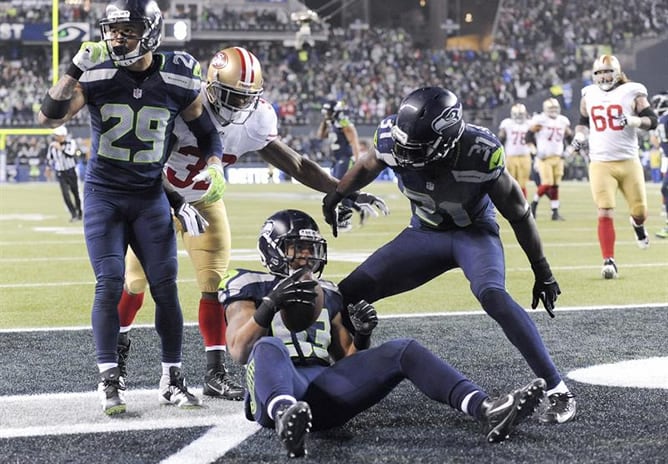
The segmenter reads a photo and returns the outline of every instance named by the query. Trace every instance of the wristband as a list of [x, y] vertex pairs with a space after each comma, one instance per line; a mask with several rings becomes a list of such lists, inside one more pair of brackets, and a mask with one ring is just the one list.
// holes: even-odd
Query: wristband
[[266, 329], [269, 328], [270, 325], [275, 313], [275, 307], [274, 303], [270, 298], [264, 297], [261, 304], [256, 310], [253, 316], [256, 323], [260, 326]]
[[170, 206], [176, 211], [184, 202], [184, 197], [176, 191], [166, 191], [166, 193]]
[[370, 338], [371, 340], [370, 334], [360, 334], [358, 331], [353, 338], [353, 343], [355, 347], [358, 351], [364, 350], [369, 348], [370, 344]]
[[71, 63], [65, 74], [68, 75], [76, 80], [80, 80], [79, 79], [83, 73], [83, 71], [73, 63]]
[[531, 263], [532, 271], [533, 269], [534, 274], [538, 280], [544, 281], [549, 279], [552, 275], [550, 267], [545, 257], [544, 257], [535, 262]]
[[58, 120], [64, 118], [68, 113], [71, 99], [63, 100], [54, 100], [47, 92], [42, 102], [41, 111], [47, 118], [52, 119]]

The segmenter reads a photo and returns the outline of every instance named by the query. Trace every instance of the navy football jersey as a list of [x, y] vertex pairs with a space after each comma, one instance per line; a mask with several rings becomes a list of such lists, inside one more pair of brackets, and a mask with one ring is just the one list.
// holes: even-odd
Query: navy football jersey
[[352, 125], [352, 124], [348, 117], [343, 112], [339, 112], [331, 123], [330, 130], [328, 137], [330, 145], [331, 154], [334, 156], [335, 160], [344, 160], [353, 156], [353, 151], [352, 147], [343, 131], [344, 128]]
[[392, 168], [398, 178], [398, 185], [403, 194], [410, 200], [413, 213], [411, 224], [415, 227], [422, 226], [433, 229], [444, 230], [476, 224], [481, 225], [495, 220], [494, 208], [487, 194], [490, 187], [502, 173], [504, 168], [504, 152], [502, 144], [492, 132], [483, 127], [467, 124], [459, 141], [445, 159], [429, 163], [424, 169], [414, 170], [398, 166], [392, 155], [394, 143], [390, 133], [396, 119], [396, 114], [384, 119], [378, 127], [374, 136], [374, 143], [380, 160]]
[[[279, 312], [275, 315], [269, 328], [269, 335], [274, 336], [282, 340], [286, 346], [292, 358], [302, 362], [311, 360], [318, 361], [328, 365], [334, 363], [328, 352], [331, 341], [331, 321], [342, 308], [342, 297], [336, 285], [330, 281], [319, 279], [318, 281], [324, 292], [324, 304], [321, 314], [313, 325], [303, 332], [292, 332], [285, 326]], [[244, 300], [252, 300], [258, 308], [264, 298], [283, 278], [264, 272], [260, 272], [243, 269], [236, 269], [229, 272], [222, 282], [219, 292], [220, 301], [224, 307], [235, 301]], [[306, 359], [302, 361], [301, 356], [302, 354]]]
[[85, 180], [97, 188], [113, 190], [140, 190], [158, 187], [162, 182], [162, 169], [174, 142], [172, 135], [175, 117], [198, 97], [201, 86], [201, 69], [197, 60], [185, 52], [164, 52], [154, 54], [154, 61], [150, 69], [143, 73], [133, 73], [122, 67], [118, 67], [110, 60], [95, 67], [83, 74], [80, 81], [91, 118], [91, 153]]

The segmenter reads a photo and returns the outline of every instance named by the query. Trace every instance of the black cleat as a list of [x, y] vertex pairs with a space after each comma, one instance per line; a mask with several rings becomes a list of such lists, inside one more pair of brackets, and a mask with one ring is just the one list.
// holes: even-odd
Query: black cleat
[[530, 205], [530, 207], [531, 213], [535, 220], [536, 216], [538, 203], [537, 201], [532, 201]]
[[565, 218], [560, 215], [557, 209], [553, 209], [552, 212], [552, 218], [551, 216], [552, 221], [565, 221]]
[[124, 413], [126, 412], [126, 403], [124, 397], [126, 389], [124, 379], [120, 375], [119, 367], [114, 367], [105, 371], [100, 374], [100, 381], [98, 385], [98, 394], [101, 401], [102, 411], [109, 416]]
[[293, 404], [283, 406], [276, 412], [275, 428], [279, 438], [288, 452], [288, 457], [292, 458], [304, 456], [308, 453], [305, 448], [305, 439], [312, 425], [312, 416], [309, 404], [303, 401], [299, 401]]
[[493, 400], [489, 398], [483, 402], [483, 417], [482, 421], [487, 441], [491, 443], [498, 443], [504, 441], [509, 438], [510, 434], [516, 425], [530, 417], [538, 407], [544, 397], [546, 385], [545, 379], [537, 378], [527, 385], [510, 393]]
[[159, 387], [159, 403], [163, 405], [174, 405], [183, 409], [194, 409], [202, 406], [202, 400], [194, 394], [188, 390], [185, 379], [179, 367], [172, 366], [169, 370], [169, 375], [163, 375], [160, 380]]
[[119, 337], [117, 346], [118, 362], [118, 367], [120, 371], [120, 376], [127, 382], [127, 362], [129, 355], [131, 341], [127, 335], [128, 334], [120, 334]]
[[545, 411], [538, 416], [539, 421], [544, 424], [560, 424], [571, 421], [575, 418], [577, 410], [577, 404], [574, 395], [570, 392], [564, 393], [555, 393], [548, 396], [549, 405]]
[[220, 398], [228, 400], [238, 401], [243, 400], [245, 392], [244, 388], [236, 383], [228, 374], [226, 368], [222, 366], [215, 369], [209, 369], [204, 379], [203, 394], [211, 397]]

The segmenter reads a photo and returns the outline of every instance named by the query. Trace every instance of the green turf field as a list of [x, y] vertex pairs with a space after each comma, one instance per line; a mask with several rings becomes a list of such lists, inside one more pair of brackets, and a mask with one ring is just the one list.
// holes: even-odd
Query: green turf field
[[[89, 324], [94, 282], [94, 277], [87, 259], [81, 223], [70, 224], [57, 183], [0, 184], [0, 328], [75, 326]], [[616, 257], [621, 277], [613, 282], [600, 279], [601, 260], [596, 233], [596, 212], [592, 203], [587, 182], [567, 182], [561, 187], [563, 223], [550, 221], [548, 200], [543, 199], [538, 209], [538, 224], [543, 236], [547, 256], [563, 291], [557, 306], [596, 306], [668, 303], [668, 241], [655, 238], [653, 233], [665, 223], [661, 212], [661, 197], [658, 184], [648, 184], [650, 215], [647, 225], [652, 238], [649, 250], [638, 250], [629, 224], [626, 206], [620, 195], [616, 219], [617, 235]], [[409, 213], [408, 204], [392, 183], [374, 183], [368, 190], [380, 195], [386, 200], [392, 211], [390, 216], [375, 219], [363, 227], [333, 238], [320, 213], [321, 195], [297, 184], [263, 185], [228, 185], [226, 203], [232, 226], [233, 243], [232, 266], [258, 268], [260, 264], [255, 250], [257, 234], [264, 218], [282, 208], [298, 208], [309, 212], [320, 222], [329, 244], [330, 261], [324, 277], [337, 283], [372, 251], [389, 240], [407, 224]], [[480, 309], [460, 271], [452, 271], [417, 290], [380, 301], [376, 305], [381, 315], [395, 313], [456, 311]], [[500, 219], [506, 251], [508, 289], [525, 308], [530, 304], [533, 279], [527, 260], [515, 241], [508, 222]], [[181, 251], [179, 288], [186, 321], [196, 321], [199, 295], [187, 255]], [[152, 303], [148, 300], [138, 317], [138, 323], [153, 323]]]

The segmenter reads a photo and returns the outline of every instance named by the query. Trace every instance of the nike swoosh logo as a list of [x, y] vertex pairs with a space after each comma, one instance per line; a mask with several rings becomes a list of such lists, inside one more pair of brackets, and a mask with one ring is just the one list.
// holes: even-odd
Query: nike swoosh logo
[[511, 395], [509, 395], [504, 403], [493, 408], [488, 411], [489, 414], [493, 414], [499, 411], [500, 410], [504, 409], [511, 405], [514, 401], [514, 397]]

